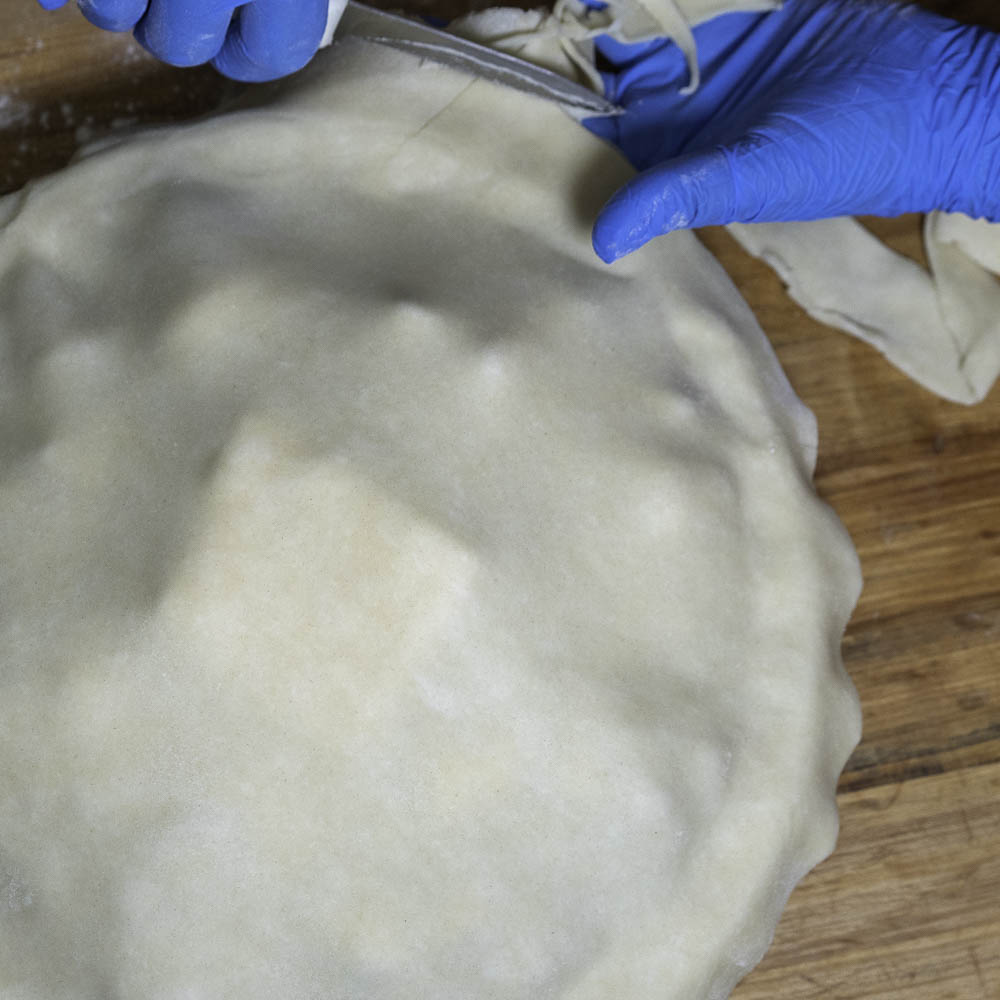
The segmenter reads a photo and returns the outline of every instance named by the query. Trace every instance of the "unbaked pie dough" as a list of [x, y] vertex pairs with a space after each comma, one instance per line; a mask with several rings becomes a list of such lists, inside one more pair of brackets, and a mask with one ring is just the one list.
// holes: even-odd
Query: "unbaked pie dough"
[[788, 892], [835, 841], [834, 782], [859, 733], [857, 698], [840, 664], [839, 639], [859, 589], [858, 563], [843, 528], [811, 488], [816, 432], [744, 302], [695, 237], [678, 232], [608, 270], [592, 253], [588, 230], [598, 206], [629, 174], [619, 157], [549, 104], [358, 42], [342, 43], [262, 108], [121, 140], [0, 207], [0, 587], [0, 996], [5, 1000], [699, 1000], [723, 997], [764, 952]]

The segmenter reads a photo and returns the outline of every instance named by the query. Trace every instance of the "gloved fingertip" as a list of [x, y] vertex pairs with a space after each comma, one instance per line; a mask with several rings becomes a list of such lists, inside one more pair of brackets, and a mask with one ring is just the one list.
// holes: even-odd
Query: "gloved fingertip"
[[213, 10], [204, 5], [197, 18], [189, 17], [178, 19], [173, 9], [155, 4], [134, 29], [134, 38], [147, 51], [165, 63], [179, 67], [197, 66], [209, 61], [217, 54], [224, 43], [231, 15], [231, 8], [221, 6]]
[[262, 63], [247, 54], [244, 47], [227, 42], [210, 64], [216, 71], [230, 79], [243, 83], [264, 83], [283, 78], [303, 68], [309, 61], [314, 53], [303, 53], [296, 58]]
[[622, 246], [616, 233], [603, 223], [603, 216], [599, 216], [592, 230], [592, 247], [599, 258], [606, 264], [611, 264], [627, 254], [629, 249]]
[[615, 263], [620, 257], [625, 255], [625, 252], [620, 251], [618, 247], [613, 244], [607, 243], [595, 232], [592, 236], [592, 245], [596, 254], [604, 263], [609, 265]]
[[92, 24], [101, 29], [114, 32], [130, 31], [142, 17], [146, 10], [147, 0], [78, 0], [78, 7], [86, 19]]
[[598, 232], [596, 226], [592, 236], [592, 246], [598, 257], [606, 264], [612, 264], [640, 249], [657, 236], [665, 235], [673, 230], [667, 230], [651, 233], [630, 233], [621, 239]]
[[592, 246], [599, 258], [607, 264], [611, 264], [641, 247], [655, 234], [649, 234], [641, 227], [635, 226], [629, 218], [615, 208], [614, 203], [610, 203], [600, 214], [595, 222], [592, 232]]
[[256, 0], [240, 7], [225, 43], [211, 64], [223, 75], [242, 82], [264, 82], [287, 76], [303, 68], [312, 58], [323, 39], [329, 16], [330, 0], [298, 0], [295, 17], [289, 17], [287, 0]]
[[610, 263], [637, 250], [656, 237], [679, 229], [688, 228], [692, 223], [691, 214], [683, 209], [673, 196], [669, 184], [654, 170], [640, 175], [614, 195], [600, 212], [593, 226], [592, 241], [595, 251], [603, 261]]
[[39, 5], [44, 9], [50, 11], [58, 9], [66, 5], [69, 0], [38, 0]]

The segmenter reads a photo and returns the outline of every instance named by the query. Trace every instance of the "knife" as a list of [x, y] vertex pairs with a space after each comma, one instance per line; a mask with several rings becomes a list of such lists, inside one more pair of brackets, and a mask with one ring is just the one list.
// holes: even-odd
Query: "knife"
[[567, 79], [555, 72], [535, 65], [510, 54], [438, 29], [412, 18], [377, 9], [357, 0], [349, 0], [337, 27], [337, 33], [359, 37], [418, 55], [433, 61], [513, 88], [595, 116], [621, 115], [623, 109], [583, 86]]

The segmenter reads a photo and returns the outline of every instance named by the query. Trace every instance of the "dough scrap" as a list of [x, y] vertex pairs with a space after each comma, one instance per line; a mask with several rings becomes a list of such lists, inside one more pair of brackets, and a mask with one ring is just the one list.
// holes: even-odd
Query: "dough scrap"
[[877, 348], [889, 361], [927, 389], [951, 401], [972, 405], [986, 397], [1000, 371], [1000, 272], [1000, 226], [960, 215], [935, 212], [925, 216], [924, 240], [930, 271], [891, 249], [851, 217], [798, 223], [731, 225], [727, 227], [746, 250], [768, 263], [786, 283], [789, 294], [814, 318], [853, 335]]
[[763, 953], [791, 886], [834, 845], [836, 778], [859, 733], [857, 697], [840, 663], [839, 639], [860, 588], [856, 557], [842, 526], [811, 489], [816, 430], [730, 280], [690, 233], [678, 233], [608, 270], [592, 254], [588, 229], [595, 210], [628, 174], [618, 156], [548, 104], [359, 42], [340, 43], [263, 108], [118, 141], [0, 206], [0, 717], [0, 995], [6, 1000], [349, 997], [442, 1000], [688, 1000], [723, 997]]

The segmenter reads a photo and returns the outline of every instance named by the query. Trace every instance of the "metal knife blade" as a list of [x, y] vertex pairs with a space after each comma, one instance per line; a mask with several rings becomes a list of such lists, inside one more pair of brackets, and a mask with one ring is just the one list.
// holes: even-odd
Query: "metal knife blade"
[[349, 0], [337, 28], [336, 35], [351, 35], [413, 53], [442, 64], [558, 103], [597, 116], [608, 116], [622, 113], [622, 109], [598, 94], [553, 72], [512, 55], [440, 30], [406, 16], [386, 12], [355, 0]]

